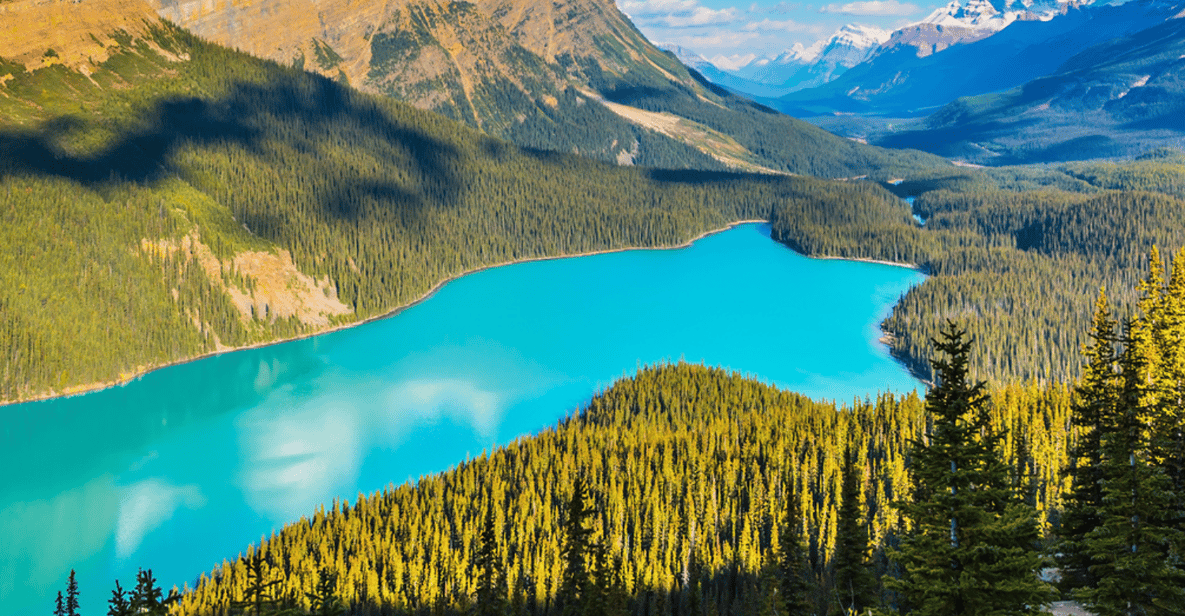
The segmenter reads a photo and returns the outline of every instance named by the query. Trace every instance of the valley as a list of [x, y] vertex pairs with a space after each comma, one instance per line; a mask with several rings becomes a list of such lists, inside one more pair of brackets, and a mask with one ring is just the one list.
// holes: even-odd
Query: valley
[[[955, 0], [944, 6], [867, 2], [819, 7], [818, 23], [869, 10], [928, 16], [829, 29], [775, 20], [802, 7], [640, 6], [639, 26], [610, 0], [438, 2], [434, 0], [0, 0], [0, 456], [9, 472], [0, 492], [0, 614], [175, 615], [655, 616], [1041, 613], [1047, 606], [1105, 614], [1174, 616], [1185, 609], [1182, 312], [1185, 277], [1185, 164], [1177, 88], [1185, 7], [1169, 0], [1104, 3]], [[772, 55], [703, 56], [690, 46], [649, 41], [647, 30], [666, 9], [668, 26], [751, 33], [776, 27], [817, 37]], [[1148, 574], [1116, 585], [1133, 566]], [[766, 17], [742, 28], [738, 14]]]
[[[192, 583], [193, 573], [238, 551], [242, 545], [334, 500], [444, 471], [459, 461], [550, 427], [639, 364], [683, 361], [728, 366], [815, 397], [845, 401], [875, 390], [911, 391], [919, 385], [874, 341], [893, 300], [923, 277], [904, 268], [806, 259], [771, 241], [763, 227], [749, 223], [672, 251], [633, 251], [511, 265], [470, 274], [444, 285], [433, 296], [395, 316], [313, 338], [225, 354], [153, 372], [120, 387], [75, 397], [6, 407], [6, 429], [21, 437], [6, 448], [2, 463], [28, 483], [0, 490], [0, 511], [8, 511], [0, 535], [7, 548], [0, 564], [4, 579], [23, 583], [0, 587], [9, 609], [33, 611], [56, 584], [55, 568], [76, 567], [83, 585], [96, 589], [136, 573], [127, 563], [150, 562], [165, 585]], [[822, 326], [810, 337], [788, 329], [770, 333], [763, 324], [772, 320], [812, 321]], [[73, 536], [76, 542], [43, 556], [32, 537]], [[60, 460], [51, 470], [35, 464], [39, 454]], [[41, 577], [21, 576], [22, 563], [35, 563]], [[201, 543], [174, 553], [171, 544]], [[594, 283], [612, 278], [612, 288]]]

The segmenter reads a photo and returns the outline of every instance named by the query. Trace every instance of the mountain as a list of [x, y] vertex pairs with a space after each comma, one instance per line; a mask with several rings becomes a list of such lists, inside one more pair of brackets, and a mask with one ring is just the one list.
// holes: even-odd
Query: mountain
[[[390, 312], [465, 271], [514, 260], [628, 247], [675, 245], [736, 220], [768, 217], [771, 206], [799, 200], [848, 203], [890, 197], [868, 182], [831, 182], [782, 174], [665, 171], [615, 165], [569, 154], [520, 148], [453, 120], [377, 94], [362, 93], [333, 79], [226, 49], [159, 19], [142, 0], [29, 0], [0, 4], [0, 92], [0, 402], [69, 392], [125, 380], [152, 368], [224, 350], [316, 333]], [[827, 149], [875, 170], [881, 162], [939, 160], [927, 155], [899, 155], [845, 141], [816, 129], [801, 133], [821, 141], [795, 144], [778, 131], [765, 137], [769, 150], [794, 150], [787, 163], [808, 167]], [[641, 108], [664, 92], [620, 86], [612, 94]], [[719, 115], [703, 121], [744, 120], [744, 113], [710, 105]], [[749, 106], [774, 126], [791, 119]]]
[[1017, 21], [1047, 21], [1082, 3], [1082, 0], [1059, 0], [1025, 3], [1021, 0], [965, 0], [953, 0], [944, 7], [937, 9], [924, 19], [894, 32], [885, 46], [887, 50], [900, 47], [913, 48], [918, 57], [925, 57], [956, 45], [970, 43], [987, 38], [1000, 31]]
[[956, 10], [955, 2], [918, 24], [897, 31], [870, 59], [823, 86], [791, 93], [772, 104], [788, 113], [802, 117], [833, 113], [872, 113], [894, 118], [933, 110], [960, 97], [1005, 90], [1050, 73], [1074, 55], [1094, 45], [1163, 23], [1181, 10], [1182, 2], [1159, 0], [1139, 0], [1116, 6], [1080, 6], [1072, 3], [1051, 5], [1039, 11], [1037, 3], [1024, 12], [1016, 10], [1003, 11], [985, 2], [971, 3]]
[[830, 37], [819, 41], [807, 48], [798, 42], [790, 49], [773, 58], [750, 56], [743, 62], [722, 58], [710, 60], [686, 50], [675, 51], [676, 56], [688, 66], [698, 71], [714, 83], [743, 94], [761, 98], [775, 98], [791, 92], [824, 84], [865, 60], [883, 43], [889, 39], [890, 33], [874, 27], [852, 24], [841, 28]]
[[879, 143], [897, 147], [916, 147], [978, 163], [999, 164], [1077, 160], [1103, 157], [1132, 156], [1156, 147], [1185, 145], [1185, 20], [1181, 11], [1176, 18], [1137, 33], [1095, 46], [1069, 59], [1054, 73], [1005, 92], [961, 99], [946, 106], [928, 118], [917, 129], [886, 136]]
[[[836, 177], [860, 175], [870, 170], [866, 160], [886, 155], [858, 148], [805, 123], [778, 118], [775, 122], [782, 144], [771, 147], [769, 137], [753, 137], [767, 128], [770, 115], [697, 79], [674, 57], [651, 44], [609, 0], [560, 0], [543, 4], [522, 0], [387, 0], [367, 3], [349, 0], [152, 0], [159, 14], [205, 38], [255, 55], [318, 72], [367, 92], [383, 94], [447, 116], [523, 146], [546, 150], [574, 152], [614, 162], [652, 166], [787, 172]], [[637, 105], [641, 93], [647, 106]]]

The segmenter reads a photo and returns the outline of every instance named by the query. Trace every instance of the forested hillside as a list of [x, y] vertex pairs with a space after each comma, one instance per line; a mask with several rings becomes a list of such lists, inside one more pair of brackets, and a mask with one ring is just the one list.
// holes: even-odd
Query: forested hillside
[[1185, 53], [1185, 28], [1179, 6], [1172, 10], [1175, 17], [1136, 33], [1099, 43], [1071, 57], [1055, 71], [1007, 90], [954, 100], [917, 125], [875, 140], [880, 146], [916, 148], [977, 163], [992, 165], [1077, 161], [1114, 157], [1130, 157], [1154, 147], [1182, 146], [1182, 57]]
[[386, 313], [419, 297], [441, 281], [477, 267], [519, 259], [636, 246], [671, 246], [734, 221], [767, 217], [773, 203], [840, 195], [858, 200], [885, 193], [874, 186], [785, 177], [661, 171], [619, 167], [568, 155], [521, 150], [440, 116], [204, 42], [163, 23], [137, 36], [124, 33], [86, 76], [57, 60], [31, 72], [9, 61], [0, 106], [0, 275], [1, 400], [14, 400], [124, 378], [154, 366], [207, 352], [299, 335]]
[[899, 195], [918, 196], [912, 210], [926, 221], [922, 226], [910, 218], [904, 202], [835, 199], [775, 205], [771, 220], [774, 237], [809, 255], [882, 259], [916, 264], [932, 276], [903, 297], [884, 324], [893, 353], [921, 378], [932, 378], [927, 358], [933, 354], [932, 340], [949, 317], [965, 322], [981, 348], [973, 360], [976, 374], [998, 384], [1033, 379], [1054, 383], [1078, 377], [1078, 352], [1086, 340], [1091, 301], [1101, 286], [1111, 290], [1120, 315], [1134, 309], [1134, 284], [1146, 266], [1145, 251], [1155, 244], [1168, 256], [1185, 244], [1185, 204], [1179, 196], [1185, 188], [1178, 154], [1164, 150], [1130, 163], [1083, 163], [1061, 168], [1006, 168], [991, 170], [962, 170], [918, 176], [890, 188]]
[[[840, 507], [844, 454], [849, 450], [857, 461], [859, 523], [867, 526], [877, 550], [871, 561], [885, 573], [884, 541], [899, 528], [899, 514], [888, 505], [909, 493], [905, 450], [926, 426], [920, 398], [883, 396], [840, 409], [715, 369], [682, 364], [645, 369], [595, 397], [585, 410], [554, 428], [458, 466], [455, 470], [347, 503], [341, 501], [286, 527], [250, 551], [247, 558], [224, 563], [178, 604], [181, 614], [211, 614], [252, 596], [252, 581], [282, 580], [267, 591], [272, 600], [287, 597], [297, 606], [310, 607], [306, 592], [315, 592], [322, 567], [338, 575], [338, 595], [353, 614], [463, 614], [472, 609], [480, 571], [476, 562], [485, 515], [492, 510], [497, 567], [505, 572], [510, 615], [557, 614], [556, 594], [561, 585], [563, 529], [577, 476], [587, 482], [593, 510], [590, 542], [606, 548], [605, 562], [620, 573], [620, 590], [631, 614], [700, 614], [688, 602], [697, 601], [706, 614], [755, 614], [775, 600], [778, 558], [789, 532], [800, 533], [822, 583], [813, 599], [822, 614], [835, 602], [828, 589]], [[1022, 469], [1015, 478], [1042, 512], [1060, 508], [1067, 447], [1070, 397], [1067, 389], [1025, 386], [994, 392], [993, 425], [1006, 431], [1008, 460]], [[802, 513], [797, 525], [788, 524], [786, 499], [794, 499]], [[264, 578], [248, 573], [250, 556], [263, 556]]]

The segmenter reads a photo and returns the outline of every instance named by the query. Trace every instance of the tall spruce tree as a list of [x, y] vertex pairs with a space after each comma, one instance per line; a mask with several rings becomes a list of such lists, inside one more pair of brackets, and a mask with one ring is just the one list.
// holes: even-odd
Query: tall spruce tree
[[1117, 397], [1114, 419], [1104, 435], [1102, 446], [1101, 482], [1103, 499], [1099, 526], [1086, 535], [1084, 545], [1092, 563], [1089, 571], [1097, 580], [1096, 586], [1081, 589], [1077, 595], [1090, 611], [1101, 616], [1178, 616], [1185, 613], [1185, 579], [1174, 550], [1179, 543], [1173, 525], [1164, 523], [1172, 504], [1171, 481], [1161, 468], [1153, 463], [1150, 445], [1150, 424], [1157, 398], [1149, 364], [1156, 355], [1145, 350], [1154, 345], [1152, 329], [1144, 323], [1130, 321], [1125, 327], [1124, 350], [1120, 362], [1122, 385]]
[[815, 614], [814, 605], [814, 576], [803, 535], [803, 523], [799, 498], [793, 481], [788, 479], [784, 484], [783, 495], [785, 511], [779, 537], [780, 546], [779, 563], [780, 573], [779, 588], [783, 611], [786, 616], [808, 616]]
[[80, 607], [79, 600], [79, 593], [75, 570], [72, 569], [69, 575], [66, 594], [65, 613], [69, 616], [78, 616]]
[[557, 594], [557, 602], [563, 616], [579, 616], [584, 614], [593, 584], [590, 568], [592, 531], [587, 524], [594, 511], [589, 503], [587, 487], [582, 476], [577, 475], [568, 508], [564, 528], [564, 540], [562, 551], [563, 567], [560, 584]]
[[504, 568], [499, 557], [493, 505], [491, 504], [487, 509], [479, 539], [479, 545], [474, 564], [477, 569], [478, 579], [476, 594], [475, 616], [505, 616], [507, 608], [507, 582]]
[[247, 571], [247, 586], [244, 592], [244, 599], [232, 603], [233, 607], [250, 609], [252, 614], [259, 616], [265, 613], [265, 609], [269, 610], [275, 607], [278, 602], [273, 589], [283, 581], [279, 579], [272, 579], [272, 570], [263, 553], [262, 549], [254, 549], [246, 559]]
[[137, 583], [131, 594], [130, 602], [133, 613], [148, 616], [164, 616], [167, 612], [167, 605], [163, 597], [162, 591], [158, 585], [151, 569], [139, 569], [137, 575]]
[[833, 612], [841, 615], [862, 614], [867, 608], [874, 607], [877, 601], [877, 581], [869, 561], [870, 546], [867, 526], [863, 520], [860, 507], [862, 474], [856, 463], [853, 452], [846, 451], [842, 473], [841, 503], [838, 514], [835, 549], [833, 560]]
[[[1185, 529], [1185, 248], [1181, 248], [1173, 260], [1171, 276], [1161, 298], [1158, 315], [1154, 318], [1154, 341], [1159, 348], [1156, 354], [1159, 364], [1154, 372], [1156, 388], [1156, 403], [1152, 410], [1149, 449], [1153, 463], [1162, 469], [1169, 480], [1171, 496], [1166, 519], [1178, 534]], [[1185, 546], [1178, 545], [1177, 550], [1185, 552]]]
[[109, 599], [107, 616], [133, 616], [134, 612], [132, 610], [131, 604], [127, 597], [127, 593], [121, 586], [118, 580], [115, 580], [115, 590], [112, 590], [112, 595]]
[[1062, 577], [1061, 586], [1064, 591], [1071, 592], [1076, 589], [1097, 586], [1097, 578], [1090, 572], [1091, 560], [1085, 544], [1085, 537], [1100, 525], [1103, 505], [1102, 480], [1102, 439], [1114, 420], [1115, 408], [1119, 385], [1116, 347], [1116, 321], [1112, 318], [1104, 288], [1097, 298], [1089, 345], [1084, 348], [1086, 363], [1081, 380], [1075, 389], [1071, 420], [1077, 432], [1077, 440], [1071, 454], [1067, 473], [1071, 479], [1071, 487], [1066, 499], [1061, 524], [1057, 558]]
[[328, 567], [324, 566], [318, 570], [318, 578], [314, 591], [304, 593], [310, 605], [310, 615], [315, 616], [342, 616], [345, 612], [345, 608], [338, 594], [338, 574]]
[[54, 616], [66, 616], [66, 610], [63, 595], [61, 591], [58, 591], [55, 604]]
[[911, 443], [911, 473], [915, 488], [914, 499], [897, 504], [913, 527], [893, 555], [903, 566], [903, 577], [889, 581], [890, 587], [904, 595], [905, 602], [920, 616], [1001, 616], [1043, 613], [1052, 596], [1052, 589], [1039, 578], [1042, 561], [1037, 549], [1039, 534], [1035, 511], [1021, 502], [1010, 485], [1010, 470], [1000, 458], [1001, 435], [990, 427], [984, 383], [970, 381], [968, 364], [971, 344], [955, 324], [949, 322], [934, 344], [939, 353], [946, 356], [932, 360], [938, 382], [926, 395], [926, 408], [933, 424], [926, 439]]

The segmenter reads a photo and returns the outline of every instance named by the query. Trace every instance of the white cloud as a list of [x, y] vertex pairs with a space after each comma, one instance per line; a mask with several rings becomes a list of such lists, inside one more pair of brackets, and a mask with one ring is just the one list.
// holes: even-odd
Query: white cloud
[[619, 4], [619, 8], [641, 26], [676, 28], [685, 28], [727, 24], [735, 21], [739, 12], [734, 6], [721, 9], [713, 9], [702, 5], [696, 0], [622, 0]]
[[796, 32], [803, 32], [816, 33], [820, 31], [820, 26], [813, 24], [806, 24], [792, 20], [771, 20], [767, 18], [757, 22], [751, 22], [744, 25], [742, 29], [747, 32], [766, 32], [773, 31]]
[[361, 463], [362, 440], [356, 399], [340, 399], [321, 396], [300, 403], [279, 392], [268, 403], [246, 413], [237, 421], [243, 455], [238, 481], [247, 502], [254, 510], [277, 522], [291, 520], [340, 493], [341, 489], [356, 479]]
[[719, 31], [708, 34], [699, 34], [674, 38], [672, 42], [686, 48], [698, 50], [703, 49], [730, 49], [745, 48], [761, 36], [755, 32]]
[[397, 420], [400, 425], [405, 424], [408, 413], [420, 418], [433, 421], [440, 417], [447, 417], [459, 423], [468, 423], [484, 440], [495, 438], [503, 406], [497, 394], [483, 389], [463, 379], [409, 380], [390, 393], [387, 406], [392, 409], [392, 418]]
[[124, 487], [121, 494], [116, 532], [116, 550], [118, 558], [125, 558], [134, 554], [145, 536], [150, 532], [172, 517], [177, 508], [183, 505], [191, 510], [203, 507], [207, 502], [198, 485], [176, 486], [156, 478], [152, 478]]
[[867, 0], [840, 4], [830, 4], [821, 8], [820, 12], [856, 15], [879, 16], [904, 16], [913, 14], [919, 10], [916, 5], [908, 3], [902, 3], [895, 0]]

